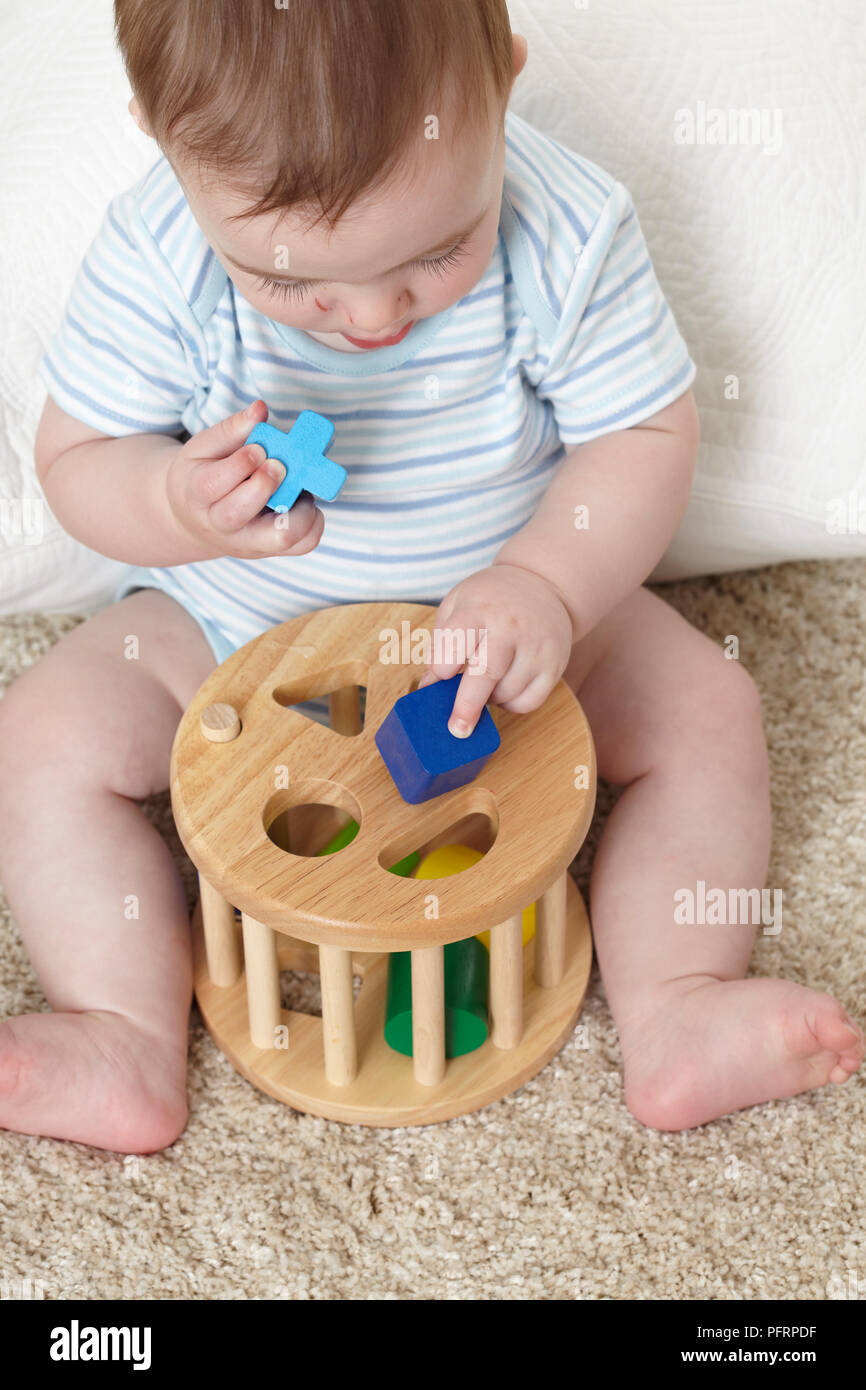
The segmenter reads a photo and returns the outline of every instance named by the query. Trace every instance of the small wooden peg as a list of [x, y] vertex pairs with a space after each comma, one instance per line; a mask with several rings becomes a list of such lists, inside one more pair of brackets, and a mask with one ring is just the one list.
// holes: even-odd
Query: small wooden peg
[[237, 737], [241, 730], [241, 722], [237, 711], [231, 704], [219, 702], [208, 705], [203, 711], [200, 717], [200, 729], [205, 738], [213, 742], [228, 742]]

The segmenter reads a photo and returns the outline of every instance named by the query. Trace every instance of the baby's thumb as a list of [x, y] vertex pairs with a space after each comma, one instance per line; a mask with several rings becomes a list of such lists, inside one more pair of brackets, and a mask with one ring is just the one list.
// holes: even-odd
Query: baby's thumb
[[222, 420], [195, 435], [191, 450], [198, 459], [219, 459], [228, 457], [242, 447], [249, 435], [258, 423], [262, 423], [267, 417], [268, 409], [264, 402], [258, 399], [244, 410]]

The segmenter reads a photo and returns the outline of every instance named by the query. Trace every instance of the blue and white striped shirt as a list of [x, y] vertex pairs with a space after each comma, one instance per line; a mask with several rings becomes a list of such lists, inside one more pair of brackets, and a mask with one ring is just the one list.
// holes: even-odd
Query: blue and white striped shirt
[[395, 599], [437, 604], [456, 582], [491, 563], [504, 541], [531, 517], [569, 446], [639, 423], [683, 395], [696, 371], [655, 275], [630, 194], [606, 172], [508, 111], [504, 184], [497, 242], [486, 272], [470, 293], [442, 313], [415, 323], [403, 342], [371, 352], [342, 352], [258, 312], [237, 292], [207, 242], [165, 157], [112, 202], [77, 274], [61, 323], [40, 365], [40, 376], [57, 405], [94, 428], [115, 436], [152, 431], [195, 434], [261, 397], [269, 405], [269, 422], [287, 430], [304, 407], [322, 413], [336, 424], [329, 455], [348, 470], [348, 480], [334, 503], [322, 503], [326, 531], [311, 554], [247, 560], [229, 557], [147, 570], [147, 579], [222, 634], [224, 654], [278, 622], [332, 603]]

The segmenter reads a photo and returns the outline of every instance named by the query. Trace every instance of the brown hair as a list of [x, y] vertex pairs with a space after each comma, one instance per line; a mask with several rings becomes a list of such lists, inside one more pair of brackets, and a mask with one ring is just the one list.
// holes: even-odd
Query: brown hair
[[[434, 113], [450, 138], [471, 115], [487, 120], [490, 78], [503, 113], [513, 77], [512, 36], [505, 0], [114, 0], [115, 32], [130, 83], [154, 137], [164, 152], [181, 152], [255, 199], [239, 218], [316, 205], [333, 226], [359, 195], [384, 181], [400, 164], [414, 138], [424, 138], [424, 117]], [[446, 127], [439, 103], [447, 86], [456, 125]]]

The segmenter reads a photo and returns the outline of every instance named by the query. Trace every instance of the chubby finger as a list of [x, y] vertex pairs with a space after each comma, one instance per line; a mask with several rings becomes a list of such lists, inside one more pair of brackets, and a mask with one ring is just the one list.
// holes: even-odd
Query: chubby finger
[[468, 737], [473, 731], [483, 709], [498, 683], [498, 678], [490, 674], [483, 673], [478, 668], [467, 667], [458, 686], [452, 711], [448, 724], [448, 729], [455, 737], [462, 738]]
[[212, 504], [208, 510], [208, 520], [213, 529], [230, 534], [239, 530], [259, 514], [278, 485], [276, 469], [281, 469], [280, 476], [285, 475], [281, 465], [268, 461], [259, 466], [246, 478]]
[[494, 697], [497, 704], [515, 712], [527, 712], [542, 705], [562, 676], [568, 664], [570, 652], [558, 650], [555, 643], [549, 640], [542, 642], [537, 650], [529, 653], [524, 650], [518, 653], [511, 669], [496, 689]]
[[324, 529], [324, 516], [322, 510], [315, 507], [313, 500], [308, 494], [303, 494], [287, 513], [269, 513], [256, 517], [232, 538], [235, 544], [249, 549], [250, 554], [263, 556], [300, 555], [308, 553], [318, 544]]
[[262, 423], [267, 419], [268, 409], [264, 401], [258, 399], [245, 409], [236, 413], [197, 433], [185, 446], [193, 458], [205, 460], [226, 458], [244, 445], [247, 438], [258, 423]]
[[243, 447], [224, 459], [204, 460], [196, 462], [192, 474], [190, 489], [191, 500], [198, 506], [209, 507], [226, 497], [243, 482], [255, 475], [258, 470], [266, 468], [272, 480], [272, 491], [276, 488], [285, 476], [285, 469], [278, 460], [268, 460], [261, 445], [256, 444]]
[[502, 699], [497, 692], [497, 703], [503, 708], [515, 713], [528, 713], [538, 708], [544, 703], [559, 678], [547, 673], [539, 673], [530, 679], [520, 688], [509, 693]]
[[490, 639], [487, 627], [480, 622], [477, 614], [466, 608], [455, 608], [448, 612], [443, 611], [445, 605], [439, 612], [432, 634], [431, 656], [427, 671], [435, 678], [446, 679], [458, 674], [466, 664], [476, 670], [485, 670], [503, 674], [510, 664], [513, 654], [512, 646], [501, 638], [497, 641]]
[[515, 650], [514, 657], [507, 671], [498, 683], [493, 696], [496, 703], [504, 707], [510, 707], [510, 701], [519, 697], [529, 684], [539, 678], [548, 683], [548, 690], [552, 688], [558, 676], [553, 651], [543, 642], [539, 647], [520, 646]]
[[449, 662], [441, 662], [433, 663], [433, 655], [442, 648], [441, 636], [444, 632], [454, 631], [450, 619], [458, 604], [457, 592], [454, 588], [443, 599], [438, 608], [434, 627], [432, 631], [430, 652], [423, 675], [418, 683], [417, 688], [422, 688], [440, 678], [448, 678], [456, 674], [462, 669], [465, 657]]
[[[480, 629], [471, 622], [464, 623], [465, 611], [460, 615], [454, 610], [450, 621], [443, 624], [439, 616], [433, 632], [431, 658], [439, 655], [440, 659], [431, 659], [418, 684], [419, 689], [439, 680], [449, 680], [463, 671], [448, 724], [449, 731], [457, 737], [469, 737], [490, 694], [515, 660], [514, 645], [506, 639], [488, 641], [487, 629]], [[478, 640], [479, 631], [483, 633], [483, 640]]]

